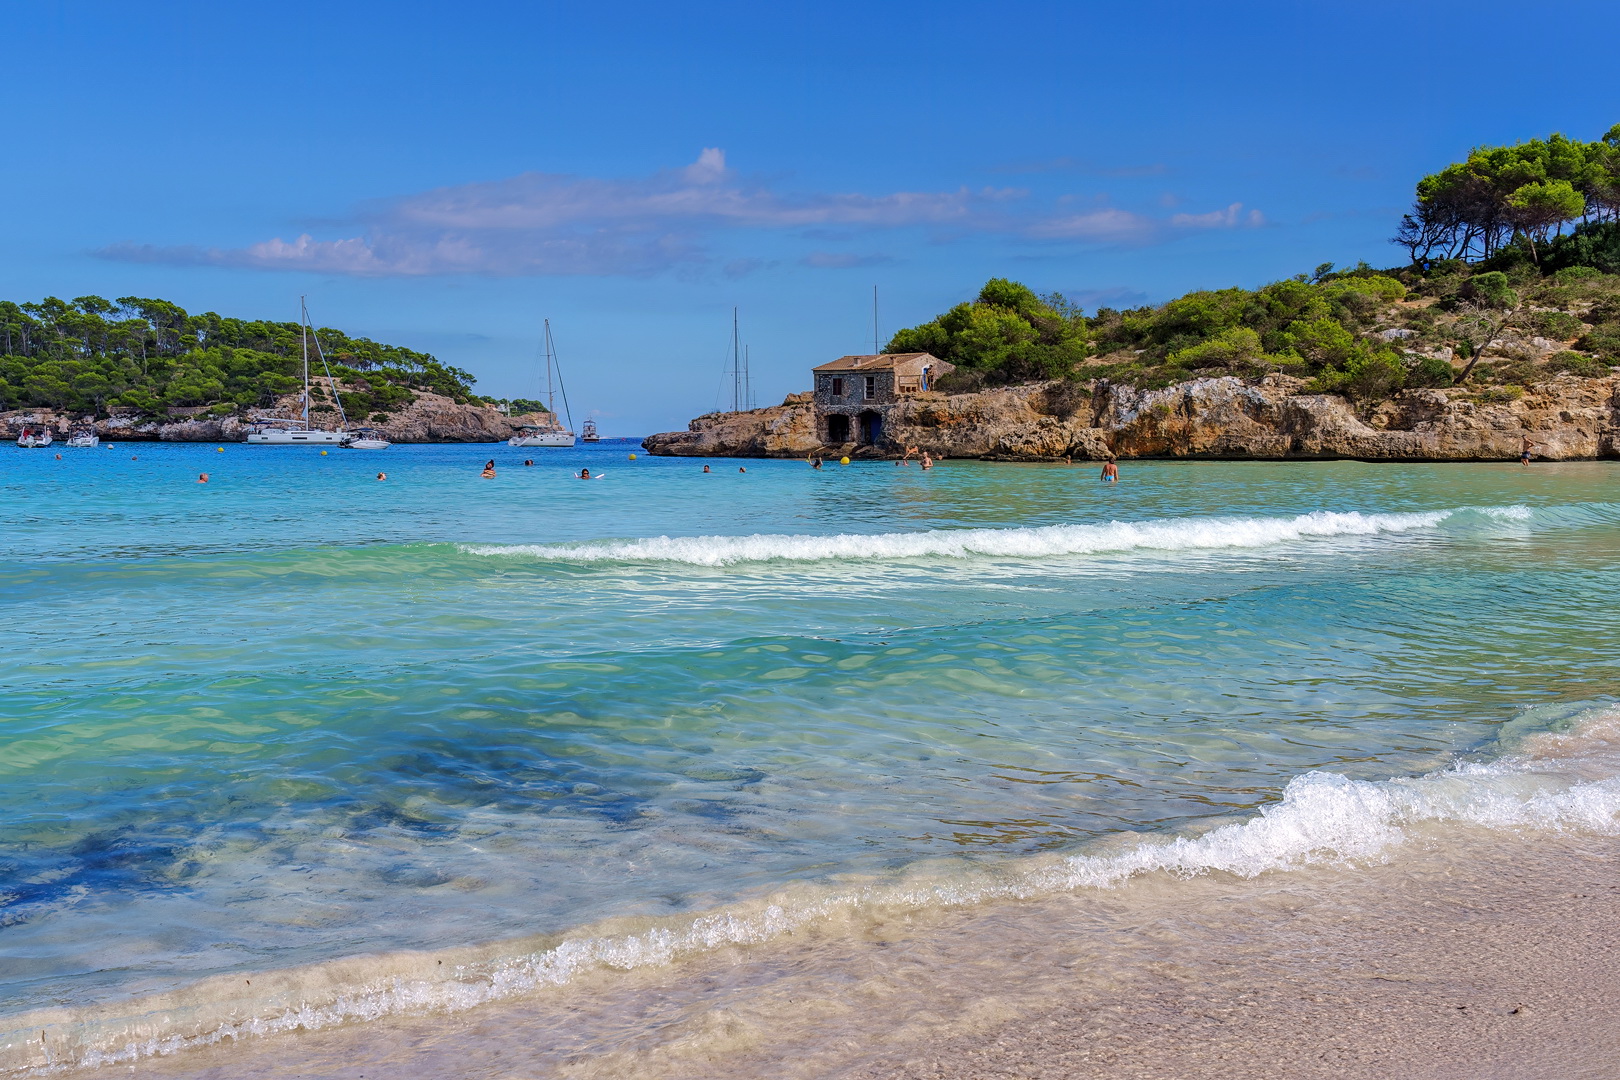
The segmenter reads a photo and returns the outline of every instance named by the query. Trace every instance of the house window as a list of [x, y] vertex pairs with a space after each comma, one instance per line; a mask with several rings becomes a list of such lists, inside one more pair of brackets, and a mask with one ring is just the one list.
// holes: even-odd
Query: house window
[[865, 399], [870, 400], [876, 397], [876, 376], [866, 376], [864, 386], [864, 395]]
[[836, 397], [844, 395], [844, 380], [838, 376], [831, 379], [831, 394]]

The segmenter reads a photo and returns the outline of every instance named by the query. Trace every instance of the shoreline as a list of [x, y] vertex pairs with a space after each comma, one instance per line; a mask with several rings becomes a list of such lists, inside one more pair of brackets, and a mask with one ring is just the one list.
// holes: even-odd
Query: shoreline
[[1620, 1036], [1620, 846], [1612, 838], [1561, 834], [1535, 836], [1470, 828], [1463, 837], [1432, 837], [1375, 864], [1306, 867], [1247, 879], [1221, 875], [1178, 880], [1159, 874], [1113, 889], [893, 917], [852, 936], [832, 927], [806, 931], [786, 948], [731, 948], [695, 961], [594, 977], [586, 983], [454, 1014], [418, 1015], [201, 1048], [117, 1067], [120, 1074], [175, 1080], [242, 1078], [482, 1077], [524, 1072], [563, 1077], [843, 1077], [876, 1080], [988, 1077], [1381, 1077], [1613, 1077], [1612, 1047]]

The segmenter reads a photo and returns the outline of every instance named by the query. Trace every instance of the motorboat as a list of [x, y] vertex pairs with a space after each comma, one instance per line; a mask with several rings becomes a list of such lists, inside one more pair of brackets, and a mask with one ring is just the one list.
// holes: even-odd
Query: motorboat
[[[507, 440], [510, 447], [526, 447], [572, 448], [577, 439], [571, 428], [571, 417], [548, 319], [544, 319], [543, 348], [546, 372], [547, 411], [552, 423], [546, 426], [528, 425], [523, 426]], [[555, 398], [559, 387], [562, 391], [565, 414], [569, 419], [569, 427], [565, 428], [556, 423]], [[592, 427], [587, 421], [588, 430]]]
[[47, 447], [53, 444], [53, 434], [48, 427], [25, 426], [16, 441], [17, 445], [22, 448], [32, 448]]
[[375, 450], [388, 448], [392, 445], [390, 441], [384, 439], [376, 429], [368, 427], [363, 427], [348, 431], [345, 438], [340, 442], [340, 446], [350, 449]]
[[599, 436], [596, 423], [593, 419], [587, 419], [583, 424], [580, 438], [582, 442], [591, 443], [595, 443], [599, 441]]
[[[301, 297], [301, 339], [303, 388], [300, 400], [300, 416], [293, 417], [265, 414], [251, 416], [244, 442], [257, 445], [322, 445], [347, 446], [353, 433], [347, 430], [347, 422], [342, 403], [318, 338], [313, 332], [305, 299]], [[317, 355], [325, 371], [328, 391], [337, 404], [343, 427], [336, 431], [314, 426], [310, 418], [310, 379], [309, 346], [312, 337], [314, 341]]]
[[94, 448], [100, 446], [100, 440], [92, 428], [76, 428], [71, 433], [65, 445], [71, 448]]

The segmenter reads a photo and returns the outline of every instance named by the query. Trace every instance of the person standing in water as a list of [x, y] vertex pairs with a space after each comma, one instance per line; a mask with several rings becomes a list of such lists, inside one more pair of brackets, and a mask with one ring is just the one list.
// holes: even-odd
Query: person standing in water
[[921, 457], [920, 467], [926, 470], [933, 468], [933, 460], [927, 451], [923, 451]]
[[1109, 454], [1101, 472], [1100, 479], [1105, 482], [1117, 482], [1119, 478], [1115, 455]]
[[486, 464], [481, 474], [481, 478], [493, 478], [496, 476], [495, 463], [492, 458]]
[[1531, 455], [1536, 446], [1526, 434], [1523, 438], [1520, 460], [1521, 465], [1528, 466], [1531, 461]]

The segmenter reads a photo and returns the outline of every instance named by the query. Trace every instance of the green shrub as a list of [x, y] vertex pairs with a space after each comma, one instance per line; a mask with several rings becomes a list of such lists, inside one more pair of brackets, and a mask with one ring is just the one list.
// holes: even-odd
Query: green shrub
[[1620, 324], [1604, 324], [1583, 335], [1575, 344], [1578, 349], [1597, 354], [1606, 361], [1620, 363]]
[[1453, 385], [1455, 373], [1450, 362], [1438, 356], [1422, 356], [1408, 369], [1406, 381], [1408, 386], [1437, 388]]
[[1346, 390], [1355, 398], [1378, 400], [1389, 396], [1405, 384], [1407, 372], [1398, 355], [1391, 351], [1382, 349], [1374, 351], [1359, 351], [1345, 362]]
[[1207, 341], [1181, 349], [1169, 357], [1169, 363], [1194, 369], [1218, 367], [1231, 368], [1256, 359], [1262, 354], [1260, 337], [1254, 330], [1239, 327], [1225, 330]]
[[1505, 385], [1488, 387], [1478, 392], [1475, 396], [1478, 401], [1486, 403], [1507, 403], [1522, 398], [1525, 392], [1523, 386], [1511, 385]]
[[1539, 335], [1554, 340], [1565, 341], [1575, 338], [1586, 328], [1584, 323], [1573, 315], [1560, 311], [1536, 311], [1527, 321], [1530, 329]]
[[1517, 305], [1518, 299], [1506, 274], [1500, 271], [1491, 271], [1470, 277], [1462, 287], [1461, 296], [1491, 308], [1508, 309]]
[[1555, 354], [1549, 358], [1546, 365], [1548, 370], [1558, 373], [1566, 373], [1587, 378], [1607, 376], [1611, 372], [1608, 365], [1577, 352], [1566, 350]]

